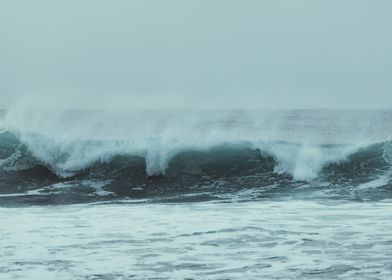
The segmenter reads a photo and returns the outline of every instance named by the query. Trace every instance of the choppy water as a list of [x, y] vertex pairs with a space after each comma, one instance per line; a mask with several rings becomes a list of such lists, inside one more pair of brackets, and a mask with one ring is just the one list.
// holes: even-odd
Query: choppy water
[[390, 279], [392, 275], [392, 219], [390, 214], [392, 206], [392, 111], [333, 111], [329, 110], [265, 111], [160, 111], [122, 112], [92, 111], [33, 111], [19, 109], [3, 113], [0, 124], [0, 279], [294, 279]]

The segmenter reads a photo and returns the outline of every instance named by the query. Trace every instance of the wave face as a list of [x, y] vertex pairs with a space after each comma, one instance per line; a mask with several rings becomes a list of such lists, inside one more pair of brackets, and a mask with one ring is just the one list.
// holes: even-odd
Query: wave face
[[392, 111], [193, 111], [150, 111], [128, 112], [88, 111], [44, 111], [19, 109], [6, 112], [1, 121], [0, 148], [0, 199], [31, 201], [79, 202], [117, 197], [146, 198], [164, 198], [200, 199], [236, 197], [255, 198], [285, 194], [306, 196], [310, 195], [358, 198], [385, 197], [391, 184], [392, 143], [389, 136], [392, 129]]

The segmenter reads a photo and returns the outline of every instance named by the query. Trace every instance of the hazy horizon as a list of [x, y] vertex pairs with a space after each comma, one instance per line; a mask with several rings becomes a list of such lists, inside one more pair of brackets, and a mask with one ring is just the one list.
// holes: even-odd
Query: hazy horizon
[[162, 2], [154, 1], [75, 1], [24, 0], [18, 1], [3, 1], [0, 5], [0, 59], [0, 108], [11, 108], [22, 103], [33, 107], [94, 109], [117, 108], [171, 109], [175, 108], [268, 109], [350, 108], [357, 109], [381, 109], [392, 108], [392, 53], [392, 40], [390, 34], [392, 1], [383, 0], [375, 2], [369, 0], [323, 1], [319, 0], [275, 1], [189, 1], [171, 0]]

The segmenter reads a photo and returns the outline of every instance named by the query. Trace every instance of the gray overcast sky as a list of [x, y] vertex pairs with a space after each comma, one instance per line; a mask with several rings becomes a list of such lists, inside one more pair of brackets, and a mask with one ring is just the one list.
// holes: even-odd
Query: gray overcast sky
[[103, 107], [108, 105], [126, 107], [249, 107], [272, 108], [337, 107], [392, 107], [392, 0], [215, 0], [140, 0], [136, 1], [118, 0], [1, 0], [0, 8], [0, 107], [9, 107], [24, 95], [44, 104], [59, 103], [74, 107]]

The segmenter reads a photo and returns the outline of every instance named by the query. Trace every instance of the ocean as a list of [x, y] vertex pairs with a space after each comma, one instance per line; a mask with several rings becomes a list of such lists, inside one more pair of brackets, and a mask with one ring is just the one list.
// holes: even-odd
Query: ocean
[[0, 279], [392, 279], [392, 110], [87, 110], [30, 110], [17, 108], [0, 113]]

